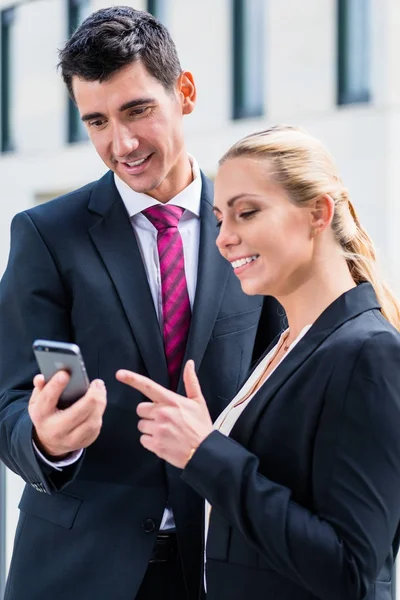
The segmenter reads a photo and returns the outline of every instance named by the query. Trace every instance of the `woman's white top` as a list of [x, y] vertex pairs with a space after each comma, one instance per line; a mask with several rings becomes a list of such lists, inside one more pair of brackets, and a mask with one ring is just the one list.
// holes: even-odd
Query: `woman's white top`
[[[255, 385], [260, 378], [277, 351], [280, 348], [283, 338], [288, 335], [288, 329], [282, 333], [277, 343], [263, 359], [237, 394], [230, 403], [219, 416], [214, 424], [214, 428], [228, 437], [239, 417], [261, 387], [265, 385], [271, 375], [304, 336], [311, 327], [311, 325], [307, 325], [301, 331], [297, 337], [290, 345], [281, 359], [270, 372], [261, 385], [256, 387], [247, 399], [246, 396]], [[211, 505], [205, 500], [205, 543], [204, 548], [206, 548], [207, 537], [211, 510]], [[204, 562], [206, 561], [206, 551], [205, 553]], [[240, 401], [245, 398], [243, 402]]]

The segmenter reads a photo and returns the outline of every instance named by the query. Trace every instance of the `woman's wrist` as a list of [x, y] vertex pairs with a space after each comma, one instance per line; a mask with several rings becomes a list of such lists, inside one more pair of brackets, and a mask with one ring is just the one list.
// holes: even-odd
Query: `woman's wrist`
[[188, 463], [189, 463], [197, 449], [197, 447], [195, 447], [190, 450], [186, 463], [185, 467]]

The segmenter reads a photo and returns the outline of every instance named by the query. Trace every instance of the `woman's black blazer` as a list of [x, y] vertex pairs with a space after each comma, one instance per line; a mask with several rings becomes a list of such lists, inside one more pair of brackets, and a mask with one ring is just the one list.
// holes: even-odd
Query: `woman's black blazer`
[[390, 600], [393, 560], [397, 551], [400, 514], [400, 335], [382, 315], [372, 285], [364, 283], [342, 295], [327, 308], [254, 397], [236, 423], [229, 438], [215, 430], [199, 447], [181, 476], [212, 505], [207, 547], [207, 599], [212, 600]]

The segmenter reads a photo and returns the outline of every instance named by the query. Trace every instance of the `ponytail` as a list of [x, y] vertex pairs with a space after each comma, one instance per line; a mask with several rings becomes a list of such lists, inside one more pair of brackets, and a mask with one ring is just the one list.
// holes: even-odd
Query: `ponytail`
[[346, 260], [352, 277], [356, 284], [367, 281], [373, 286], [379, 302], [381, 306], [382, 314], [396, 329], [400, 330], [400, 306], [396, 298], [387, 285], [380, 276], [377, 269], [376, 260], [376, 251], [373, 242], [365, 230], [361, 225], [352, 203], [348, 200], [349, 211], [354, 222], [355, 226], [355, 230], [350, 240], [342, 243], [344, 251], [344, 256]]

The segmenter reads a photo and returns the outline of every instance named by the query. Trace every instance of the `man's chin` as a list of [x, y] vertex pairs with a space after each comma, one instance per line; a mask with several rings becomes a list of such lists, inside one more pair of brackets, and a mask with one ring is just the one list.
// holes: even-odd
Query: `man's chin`
[[133, 191], [151, 196], [153, 196], [159, 186], [159, 181], [149, 181], [149, 177], [143, 177], [132, 175], [126, 175], [123, 177], [117, 173], [117, 174]]

